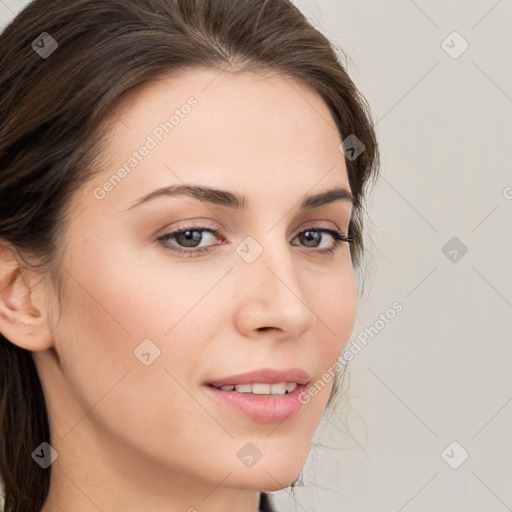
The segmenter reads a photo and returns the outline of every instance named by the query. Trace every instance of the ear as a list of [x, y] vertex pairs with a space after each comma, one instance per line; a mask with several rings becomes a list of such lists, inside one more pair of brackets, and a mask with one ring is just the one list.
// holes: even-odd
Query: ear
[[20, 265], [19, 257], [13, 247], [4, 243], [0, 243], [0, 333], [12, 343], [24, 349], [31, 351], [42, 351], [53, 347], [53, 336], [49, 327], [47, 307], [44, 300], [44, 292], [41, 275]]

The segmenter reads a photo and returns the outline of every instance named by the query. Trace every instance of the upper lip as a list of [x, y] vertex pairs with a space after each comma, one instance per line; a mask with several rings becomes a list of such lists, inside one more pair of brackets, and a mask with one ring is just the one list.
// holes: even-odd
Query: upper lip
[[207, 383], [215, 387], [220, 387], [226, 385], [248, 384], [255, 383], [265, 383], [272, 384], [284, 382], [289, 383], [296, 383], [300, 385], [305, 385], [311, 380], [307, 372], [299, 368], [278, 369], [264, 368], [241, 374], [232, 375], [214, 380]]

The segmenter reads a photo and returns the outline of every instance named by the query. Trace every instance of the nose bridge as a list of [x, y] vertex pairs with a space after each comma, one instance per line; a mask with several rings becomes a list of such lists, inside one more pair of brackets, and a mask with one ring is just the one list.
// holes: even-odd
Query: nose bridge
[[286, 297], [289, 293], [293, 295], [301, 294], [301, 284], [294, 265], [289, 243], [283, 236], [279, 234], [279, 230], [276, 229], [266, 233], [258, 233], [258, 239], [248, 235], [237, 247], [237, 253], [242, 259], [244, 263], [241, 267], [253, 284], [270, 293], [280, 295], [284, 293]]
[[289, 331], [288, 335], [297, 336], [304, 330], [310, 327], [315, 317], [308, 304], [305, 293], [305, 285], [295, 265], [289, 242], [276, 230], [258, 235], [258, 241], [250, 235], [240, 243], [236, 250], [241, 260], [237, 265], [241, 283], [241, 295], [244, 301], [243, 308], [250, 317], [257, 318], [258, 325], [254, 324], [251, 328], [274, 327]]

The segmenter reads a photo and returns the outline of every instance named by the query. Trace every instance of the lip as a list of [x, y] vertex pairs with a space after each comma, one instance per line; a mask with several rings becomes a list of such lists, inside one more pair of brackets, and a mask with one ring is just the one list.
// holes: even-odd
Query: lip
[[221, 378], [204, 383], [207, 385], [218, 387], [226, 385], [248, 384], [257, 383], [266, 383], [271, 384], [283, 382], [291, 383], [295, 382], [299, 385], [298, 388], [309, 383], [311, 378], [305, 370], [298, 368], [279, 369], [265, 368], [261, 368], [253, 371]]
[[[305, 370], [298, 368], [277, 369], [269, 368], [263, 368], [247, 372], [216, 379], [203, 384], [205, 391], [218, 402], [228, 406], [238, 413], [256, 422], [263, 423], [274, 423], [281, 422], [298, 413], [304, 405], [299, 398], [312, 379]], [[223, 391], [217, 388], [226, 385], [248, 384], [257, 383], [273, 384], [282, 382], [291, 383], [298, 383], [294, 391], [280, 395], [243, 393], [235, 391]]]
[[301, 393], [306, 389], [306, 385], [299, 385], [290, 393], [279, 395], [261, 395], [250, 393], [243, 393], [235, 391], [223, 391], [205, 383], [203, 387], [207, 393], [217, 401], [231, 408], [236, 412], [258, 423], [276, 423], [284, 421], [299, 412], [304, 405], [300, 398]]

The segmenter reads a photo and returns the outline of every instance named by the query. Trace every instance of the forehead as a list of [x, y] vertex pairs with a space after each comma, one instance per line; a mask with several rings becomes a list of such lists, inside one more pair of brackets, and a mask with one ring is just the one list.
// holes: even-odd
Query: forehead
[[[303, 194], [321, 180], [320, 189], [332, 184], [348, 184], [344, 158], [339, 146], [341, 140], [335, 123], [325, 102], [312, 90], [292, 78], [272, 72], [236, 72], [202, 69], [195, 69], [162, 76], [157, 80], [134, 89], [124, 96], [110, 117], [111, 129], [107, 137], [107, 154], [103, 162], [104, 169], [99, 180], [104, 179], [132, 159], [137, 159], [134, 169], [109, 196], [112, 200], [121, 197], [120, 188], [129, 200], [133, 200], [146, 190], [163, 184], [193, 181], [223, 188], [236, 189], [247, 195], [259, 184], [265, 183], [266, 190], [295, 187]], [[151, 149], [142, 156], [134, 156], [144, 145]]]

